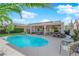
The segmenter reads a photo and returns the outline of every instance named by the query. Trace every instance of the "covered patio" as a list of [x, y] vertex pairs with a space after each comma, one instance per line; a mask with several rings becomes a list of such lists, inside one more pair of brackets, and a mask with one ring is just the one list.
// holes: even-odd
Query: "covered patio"
[[25, 32], [27, 32], [31, 34], [36, 32], [40, 32], [45, 35], [47, 35], [45, 34], [49, 32], [53, 32], [57, 31], [63, 33], [64, 33], [64, 23], [60, 21], [56, 21], [52, 22], [44, 22], [40, 23], [28, 24], [24, 29]]

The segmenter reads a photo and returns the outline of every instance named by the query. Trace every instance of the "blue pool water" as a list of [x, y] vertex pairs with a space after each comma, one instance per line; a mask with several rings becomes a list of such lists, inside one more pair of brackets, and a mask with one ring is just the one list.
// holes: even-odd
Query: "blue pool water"
[[25, 35], [19, 35], [15, 36], [11, 36], [7, 38], [7, 41], [11, 44], [21, 48], [28, 47], [39, 47], [44, 46], [48, 44], [48, 41], [46, 39], [38, 37]]

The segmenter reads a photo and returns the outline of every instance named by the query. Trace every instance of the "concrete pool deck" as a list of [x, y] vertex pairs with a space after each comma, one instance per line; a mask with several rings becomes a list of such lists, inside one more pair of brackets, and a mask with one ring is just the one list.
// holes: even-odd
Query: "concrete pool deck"
[[[60, 47], [60, 43], [63, 38], [57, 38], [49, 36], [36, 35], [32, 35], [32, 36], [36, 36], [46, 38], [44, 39], [48, 40], [49, 44], [48, 42], [48, 45], [40, 47], [34, 47], [36, 48], [32, 47], [19, 48], [10, 44], [8, 44], [9, 46], [18, 51], [26, 56], [67, 56], [69, 54], [65, 52], [66, 53], [59, 54]], [[63, 52], [64, 52], [64, 51], [63, 50]]]

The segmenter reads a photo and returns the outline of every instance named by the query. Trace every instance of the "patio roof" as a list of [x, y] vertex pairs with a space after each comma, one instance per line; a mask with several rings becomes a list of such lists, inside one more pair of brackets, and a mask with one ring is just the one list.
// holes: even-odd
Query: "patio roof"
[[42, 22], [29, 24], [26, 26], [38, 26], [49, 25], [59, 25], [64, 24], [64, 22], [58, 21], [52, 21], [48, 22]]

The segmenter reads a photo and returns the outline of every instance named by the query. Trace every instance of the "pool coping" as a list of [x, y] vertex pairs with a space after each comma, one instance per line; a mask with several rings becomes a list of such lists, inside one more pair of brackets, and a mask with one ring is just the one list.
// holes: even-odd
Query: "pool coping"
[[[5, 44], [2, 45], [2, 48], [4, 48], [3, 51], [5, 55], [3, 56], [23, 56], [25, 55], [21, 53], [15, 49], [10, 46], [9, 47], [9, 42], [6, 41], [6, 40], [8, 36], [3, 36], [5, 37], [0, 37], [1, 39], [5, 41]], [[13, 54], [14, 52], [15, 54], [16, 55]], [[11, 52], [12, 52], [12, 53], [11, 54]]]

